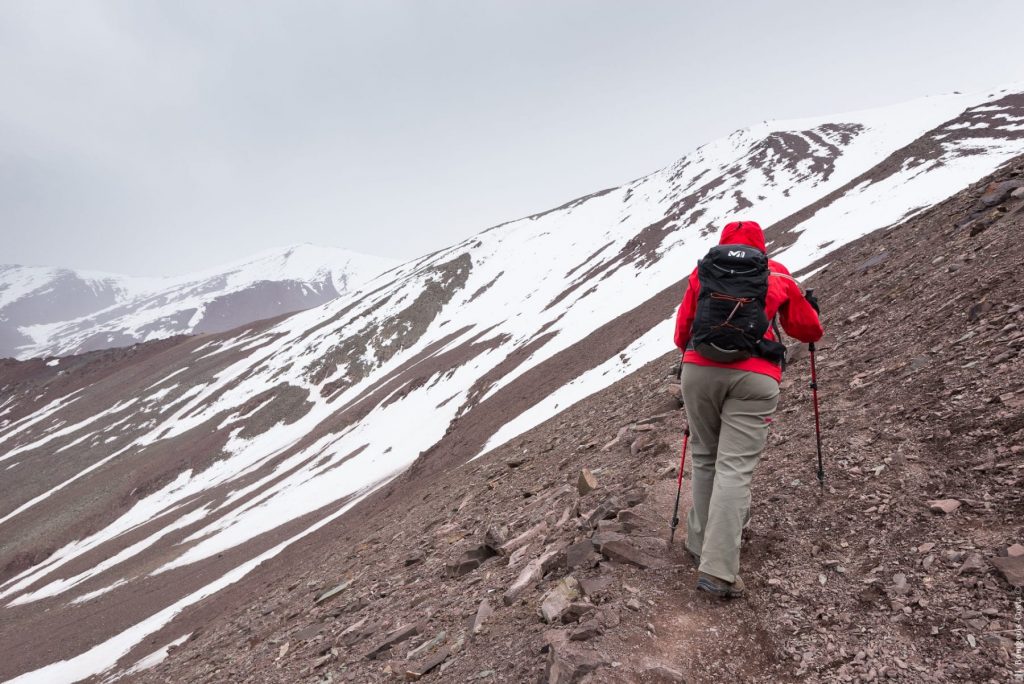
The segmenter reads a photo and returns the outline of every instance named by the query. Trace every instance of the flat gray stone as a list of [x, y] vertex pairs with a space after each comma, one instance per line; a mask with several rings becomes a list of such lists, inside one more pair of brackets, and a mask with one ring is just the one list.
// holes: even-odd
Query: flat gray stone
[[450, 577], [460, 577], [469, 573], [478, 568], [488, 559], [496, 555], [495, 551], [486, 545], [482, 544], [464, 552], [457, 560], [446, 562], [445, 571], [446, 575]]
[[470, 630], [472, 634], [479, 634], [482, 630], [485, 622], [494, 612], [488, 600], [486, 598], [481, 601], [472, 623]]
[[570, 641], [586, 641], [602, 634], [603, 630], [596, 620], [588, 620], [571, 632], [569, 637]]
[[601, 553], [612, 561], [631, 564], [646, 569], [659, 568], [667, 566], [665, 561], [648, 555], [625, 541], [615, 540], [602, 545]]
[[352, 585], [352, 581], [349, 580], [326, 591], [318, 595], [314, 600], [314, 604], [320, 604], [330, 600], [338, 596], [339, 595]]
[[929, 509], [933, 512], [943, 514], [951, 514], [960, 508], [961, 502], [955, 499], [943, 499], [939, 500], [931, 500], [927, 502]]
[[599, 555], [595, 553], [593, 544], [589, 540], [585, 540], [571, 545], [566, 549], [566, 564], [568, 568], [572, 569], [580, 567], [589, 568], [594, 567], [599, 561]]
[[540, 613], [545, 622], [549, 624], [561, 621], [562, 616], [569, 608], [573, 601], [580, 597], [580, 590], [579, 583], [571, 574], [561, 579], [543, 598], [540, 607]]
[[1024, 554], [1019, 556], [1001, 557], [992, 558], [990, 561], [1006, 580], [1012, 586], [1019, 588], [1024, 587]]
[[557, 556], [559, 549], [549, 549], [540, 556], [527, 564], [513, 583], [506, 591], [502, 598], [504, 605], [511, 606], [523, 593], [543, 576], [545, 566]]
[[413, 636], [420, 634], [423, 630], [423, 625], [418, 623], [413, 623], [402, 626], [385, 635], [372, 646], [364, 655], [365, 659], [374, 659], [394, 646]]
[[600, 576], [592, 578], [585, 578], [580, 581], [581, 590], [584, 595], [592, 597], [606, 593], [612, 587], [613, 579], [608, 576]]
[[405, 681], [417, 681], [437, 667], [450, 657], [451, 651], [448, 647], [444, 647], [431, 656], [420, 662], [408, 665], [405, 669]]

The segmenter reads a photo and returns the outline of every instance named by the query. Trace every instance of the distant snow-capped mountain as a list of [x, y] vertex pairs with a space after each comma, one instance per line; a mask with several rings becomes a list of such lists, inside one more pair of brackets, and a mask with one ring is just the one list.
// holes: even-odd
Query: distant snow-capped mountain
[[243, 324], [321, 305], [396, 264], [391, 260], [339, 249], [303, 244], [261, 253], [242, 261], [190, 275], [167, 278], [142, 278], [57, 268], [0, 265], [0, 355], [22, 358], [51, 355], [64, 355], [126, 345], [182, 334], [225, 331]]

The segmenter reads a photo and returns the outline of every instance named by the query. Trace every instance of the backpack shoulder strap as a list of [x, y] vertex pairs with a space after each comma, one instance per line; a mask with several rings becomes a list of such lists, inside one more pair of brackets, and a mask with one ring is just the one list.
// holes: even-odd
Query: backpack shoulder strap
[[[772, 318], [771, 325], [777, 342], [784, 345], [783, 337], [778, 322], [778, 313]], [[787, 364], [787, 354], [783, 353], [780, 362], [781, 370], [785, 371]]]

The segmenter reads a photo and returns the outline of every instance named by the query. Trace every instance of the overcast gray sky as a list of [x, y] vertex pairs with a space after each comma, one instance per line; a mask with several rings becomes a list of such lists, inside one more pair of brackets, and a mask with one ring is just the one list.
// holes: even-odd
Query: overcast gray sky
[[955, 90], [978, 90], [1024, 78], [1024, 1], [722, 2], [559, 0], [367, 0], [356, 2], [229, 0], [3, 0], [0, 8], [0, 263], [57, 265], [146, 275], [169, 275], [217, 265], [267, 248], [306, 241], [406, 259], [430, 251], [488, 227], [651, 172], [703, 143], [759, 120], [837, 113]]

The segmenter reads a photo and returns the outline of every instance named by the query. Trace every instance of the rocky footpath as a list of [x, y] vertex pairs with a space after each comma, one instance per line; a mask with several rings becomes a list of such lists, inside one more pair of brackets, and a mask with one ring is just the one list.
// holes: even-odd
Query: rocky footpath
[[[399, 482], [389, 497], [346, 533], [322, 564], [285, 583], [267, 587], [267, 594], [224, 626], [196, 635], [150, 676], [161, 679], [281, 681], [320, 680], [360, 682], [435, 678], [442, 681], [578, 681], [592, 671], [603, 670], [600, 682], [615, 674], [622, 681], [683, 681], [681, 672], [657, 659], [634, 664], [632, 655], [656, 635], [653, 581], [691, 570], [667, 550], [664, 512], [653, 506], [651, 492], [664, 483], [674, 492], [674, 468], [668, 465], [683, 416], [676, 398], [679, 389], [657, 376], [604, 391], [609, 400], [624, 388], [639, 402], [595, 414], [579, 405], [537, 431], [430, 483]], [[633, 421], [622, 418], [640, 406], [646, 418]], [[643, 477], [637, 478], [633, 466], [641, 460], [647, 463]], [[601, 436], [601, 440], [573, 441], [577, 434]], [[619, 425], [612, 436], [603, 434], [608, 423]]]
[[1019, 370], [1024, 339], [1024, 244], [1024, 166], [1019, 162], [905, 223], [837, 250], [808, 284], [817, 288], [829, 334], [817, 353], [826, 472], [824, 488], [817, 481], [806, 350], [794, 344], [768, 446], [755, 478], [753, 518], [745, 540], [742, 571], [750, 596], [729, 603], [710, 600], [693, 590], [697, 573], [681, 549], [682, 528], [672, 546], [667, 544], [685, 410], [679, 407], [669, 354], [491, 453], [447, 472], [400, 479], [356, 508], [313, 541], [297, 545], [255, 572], [247, 600], [196, 632], [139, 681], [363, 682], [410, 681], [493, 682], [765, 682], [810, 681], [1006, 682], [1013, 675], [1024, 545], [1024, 388]]

